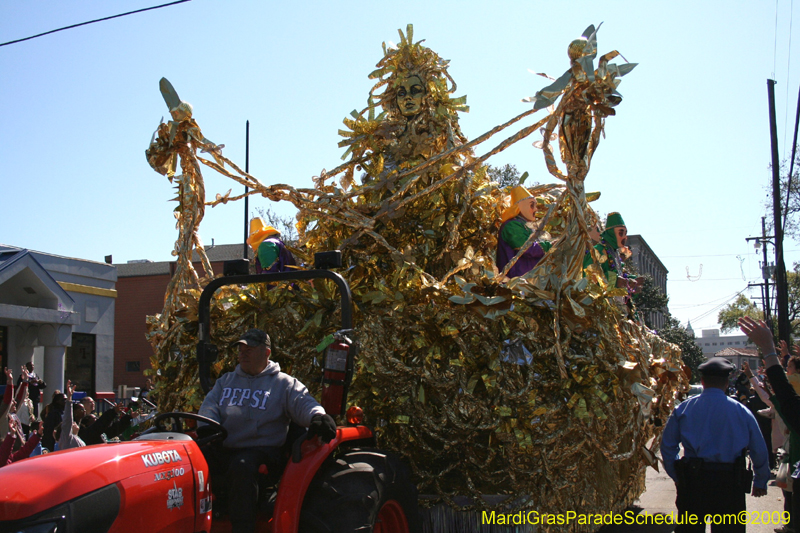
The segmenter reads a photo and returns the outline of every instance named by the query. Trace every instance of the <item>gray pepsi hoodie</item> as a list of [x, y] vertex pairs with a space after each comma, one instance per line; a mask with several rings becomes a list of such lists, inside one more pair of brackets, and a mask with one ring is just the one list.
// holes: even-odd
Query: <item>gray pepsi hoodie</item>
[[303, 427], [308, 427], [314, 414], [326, 414], [324, 410], [299, 380], [281, 372], [279, 364], [270, 360], [265, 370], [256, 376], [252, 376], [242, 371], [238, 364], [234, 371], [221, 376], [205, 399], [198, 414], [220, 422], [229, 433], [223, 445], [227, 448], [244, 448], [262, 446], [281, 446], [285, 442], [290, 420]]

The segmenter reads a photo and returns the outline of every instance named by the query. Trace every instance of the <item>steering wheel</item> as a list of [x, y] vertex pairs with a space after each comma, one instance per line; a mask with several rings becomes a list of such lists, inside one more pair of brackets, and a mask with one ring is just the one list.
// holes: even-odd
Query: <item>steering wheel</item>
[[[197, 414], [184, 412], [170, 412], [157, 415], [153, 420], [153, 426], [142, 434], [150, 433], [174, 431], [187, 434], [187, 430], [181, 420], [186, 419], [193, 420], [204, 423], [211, 428], [212, 432], [202, 437], [198, 437], [195, 441], [198, 446], [204, 446], [216, 442], [222, 442], [227, 436], [228, 432], [221, 424], [214, 420]], [[173, 428], [168, 428], [164, 422], [171, 419]]]

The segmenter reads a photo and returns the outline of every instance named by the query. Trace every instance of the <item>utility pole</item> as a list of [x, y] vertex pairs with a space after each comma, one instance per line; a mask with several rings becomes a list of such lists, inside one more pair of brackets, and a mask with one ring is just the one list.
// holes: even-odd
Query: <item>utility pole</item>
[[763, 261], [761, 266], [762, 270], [763, 283], [749, 283], [748, 287], [760, 286], [762, 294], [762, 309], [764, 313], [764, 318], [771, 329], [772, 327], [772, 317], [770, 297], [770, 285], [769, 281], [771, 274], [771, 270], [769, 266], [767, 255], [767, 243], [772, 243], [774, 247], [773, 241], [768, 240], [773, 238], [773, 236], [767, 236], [766, 231], [766, 226], [765, 217], [762, 217], [762, 236], [746, 238], [746, 242], [755, 241], [755, 247], [757, 251], [760, 247], [763, 254]]
[[780, 165], [778, 150], [777, 129], [775, 106], [774, 80], [768, 79], [768, 90], [770, 129], [772, 160], [773, 212], [774, 217], [776, 284], [776, 308], [778, 320], [778, 333], [779, 339], [790, 343], [790, 327], [788, 313], [788, 291], [783, 251], [783, 228], [781, 220]]
[[762, 217], [762, 237], [763, 255], [762, 276], [764, 280], [764, 285], [763, 289], [765, 294], [764, 303], [766, 315], [766, 320], [771, 328], [772, 322], [772, 316], [770, 302], [770, 284], [769, 286], [770, 270], [767, 255], [766, 242], [767, 244], [766, 226], [765, 217]]
[[[249, 196], [247, 196], [248, 188], [246, 185], [245, 188], [244, 215], [244, 236], [243, 259], [248, 260], [248, 246], [247, 242], [249, 230], [248, 203]], [[246, 122], [246, 143], [245, 166], [245, 172], [249, 175], [249, 119]]]

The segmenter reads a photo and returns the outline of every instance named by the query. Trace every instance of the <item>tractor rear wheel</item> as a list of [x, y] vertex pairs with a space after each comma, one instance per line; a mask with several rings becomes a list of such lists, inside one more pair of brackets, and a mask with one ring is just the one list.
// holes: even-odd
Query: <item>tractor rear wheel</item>
[[421, 530], [421, 518], [417, 504], [417, 489], [410, 480], [407, 467], [394, 455], [380, 450], [367, 448], [345, 450], [323, 465], [308, 488], [301, 511], [300, 531], [314, 533], [415, 533]]

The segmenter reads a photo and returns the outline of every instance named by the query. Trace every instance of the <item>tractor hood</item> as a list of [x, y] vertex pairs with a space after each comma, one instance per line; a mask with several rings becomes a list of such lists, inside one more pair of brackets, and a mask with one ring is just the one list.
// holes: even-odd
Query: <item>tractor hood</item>
[[188, 472], [192, 472], [191, 455], [201, 453], [192, 441], [135, 441], [115, 444], [103, 444], [60, 451], [22, 460], [0, 469], [0, 522], [18, 520], [26, 518], [110, 485], [119, 484], [133, 477], [152, 474], [170, 467], [184, 467]]

